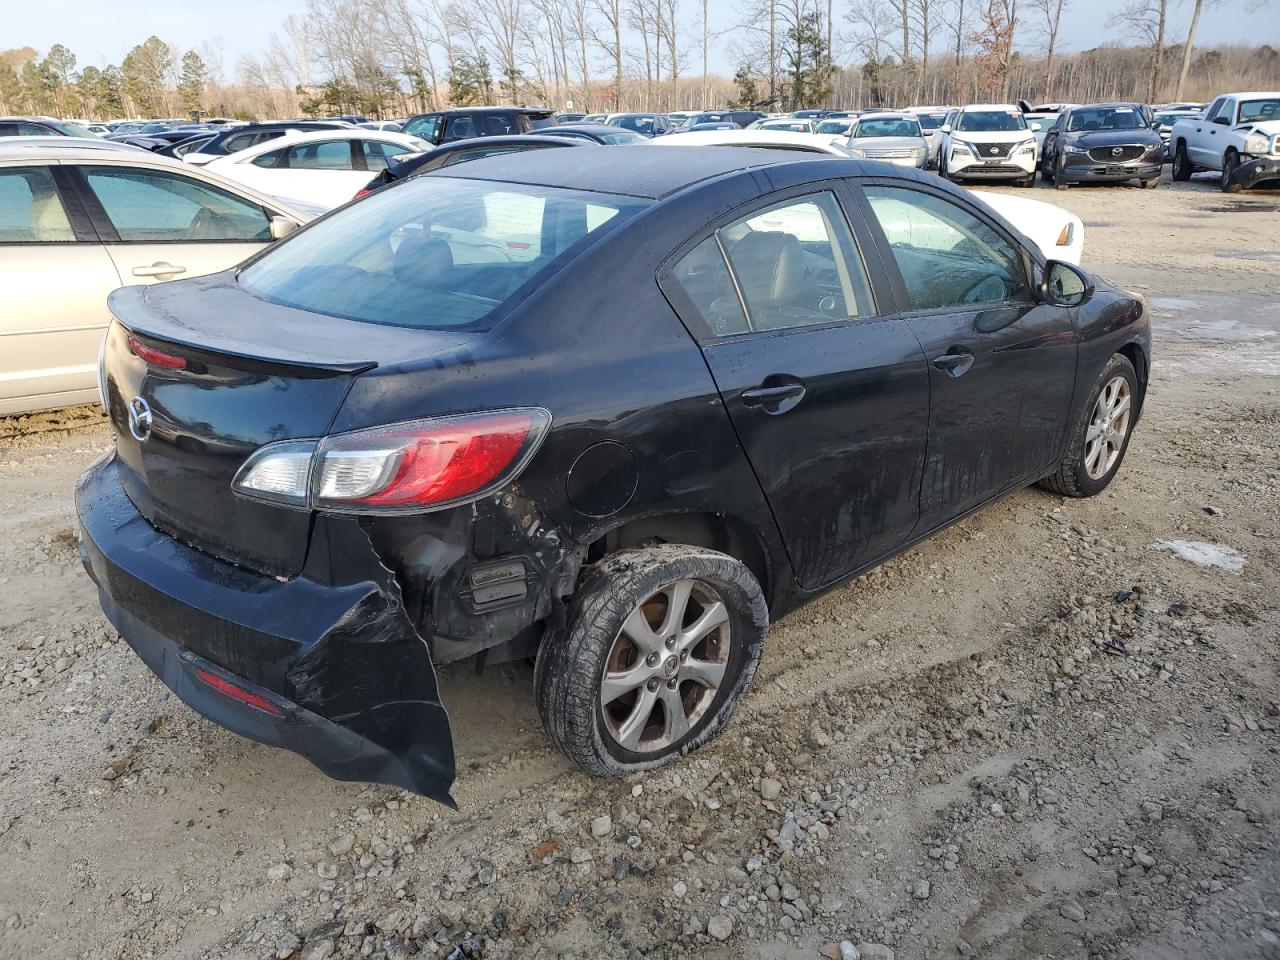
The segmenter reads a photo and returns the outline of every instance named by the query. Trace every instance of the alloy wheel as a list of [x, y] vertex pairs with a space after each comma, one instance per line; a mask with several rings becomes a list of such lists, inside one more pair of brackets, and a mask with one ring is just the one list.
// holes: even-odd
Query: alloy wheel
[[732, 640], [728, 609], [714, 588], [700, 580], [681, 580], [661, 588], [633, 609], [624, 621], [610, 649], [599, 685], [599, 702], [606, 732], [621, 748], [638, 754], [664, 750], [684, 738], [703, 718], [715, 700], [728, 669]]
[[1113, 468], [1121, 453], [1130, 423], [1132, 410], [1130, 384], [1124, 376], [1118, 376], [1111, 379], [1101, 391], [1091, 414], [1085, 438], [1084, 463], [1086, 472], [1092, 480], [1102, 479]]

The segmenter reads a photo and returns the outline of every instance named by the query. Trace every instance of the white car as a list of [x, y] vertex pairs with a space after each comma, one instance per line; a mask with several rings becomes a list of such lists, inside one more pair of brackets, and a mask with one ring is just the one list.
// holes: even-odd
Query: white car
[[431, 144], [418, 138], [398, 133], [358, 129], [333, 129], [303, 133], [292, 133], [263, 142], [204, 164], [206, 169], [270, 195], [300, 200], [330, 209], [348, 201], [377, 174], [386, 168], [388, 157], [431, 150]]
[[98, 398], [96, 357], [110, 319], [106, 296], [117, 287], [211, 274], [233, 266], [313, 217], [307, 212], [203, 170], [123, 144], [63, 137], [28, 137], [0, 141], [0, 281], [5, 293], [0, 316], [0, 416], [91, 402]]
[[953, 180], [965, 179], [1012, 180], [1028, 188], [1034, 184], [1039, 152], [1036, 135], [1042, 128], [1037, 120], [1028, 124], [1021, 109], [1013, 104], [983, 104], [961, 107], [942, 128], [943, 140], [939, 149], [938, 167], [940, 175]]
[[1221, 190], [1231, 193], [1265, 182], [1280, 180], [1280, 91], [1225, 94], [1217, 97], [1201, 115], [1177, 120], [1173, 125], [1170, 137], [1174, 180], [1186, 181], [1198, 170], [1211, 170], [1219, 172]]
[[945, 106], [919, 106], [908, 108], [906, 112], [916, 115], [928, 142], [929, 152], [927, 167], [936, 169], [939, 150], [944, 137], [942, 129], [954, 108]]
[[[1084, 224], [1078, 216], [1058, 206], [1033, 199], [979, 191], [970, 191], [1034, 243], [1047, 259], [1060, 260], [1079, 265], [1084, 245]], [[696, 131], [665, 139], [662, 145], [715, 146], [737, 146], [768, 149], [785, 149], [848, 158], [852, 155], [845, 146], [833, 143], [825, 136], [754, 130]]]

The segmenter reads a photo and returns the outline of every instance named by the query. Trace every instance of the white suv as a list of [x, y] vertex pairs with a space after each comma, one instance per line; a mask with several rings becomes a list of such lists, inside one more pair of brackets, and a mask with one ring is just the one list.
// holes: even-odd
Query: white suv
[[1017, 106], [1008, 104], [969, 105], [959, 109], [942, 128], [943, 138], [938, 157], [939, 173], [950, 180], [983, 179], [1016, 180], [1019, 185], [1029, 187], [1034, 183], [1039, 151], [1035, 136], [1041, 125], [1035, 121], [1028, 125], [1023, 113]]

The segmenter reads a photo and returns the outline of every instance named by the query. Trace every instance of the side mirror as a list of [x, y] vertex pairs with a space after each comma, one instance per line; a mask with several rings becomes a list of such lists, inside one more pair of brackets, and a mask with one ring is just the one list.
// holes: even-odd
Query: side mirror
[[1094, 291], [1093, 281], [1084, 271], [1072, 264], [1061, 261], [1051, 260], [1045, 264], [1043, 277], [1039, 289], [1040, 296], [1044, 303], [1066, 307], [1076, 307], [1082, 305], [1089, 300]]
[[949, 134], [952, 130], [951, 125], [949, 124], [943, 124], [940, 128], [941, 132]]
[[1034, 132], [1038, 132], [1042, 130], [1042, 123], [1034, 121], [1029, 124], [1030, 131]]
[[1212, 123], [1220, 125], [1230, 126], [1230, 122], [1229, 118], [1218, 116], [1213, 119]]
[[273, 240], [279, 240], [288, 236], [294, 232], [299, 228], [300, 224], [288, 217], [280, 215], [271, 217], [269, 222], [270, 230], [270, 234]]

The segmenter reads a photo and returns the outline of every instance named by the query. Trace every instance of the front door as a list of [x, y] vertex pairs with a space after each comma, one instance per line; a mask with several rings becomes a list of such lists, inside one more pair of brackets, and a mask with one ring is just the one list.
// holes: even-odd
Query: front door
[[1061, 455], [1073, 397], [1078, 344], [1070, 310], [1038, 302], [1033, 296], [1025, 253], [992, 217], [939, 191], [871, 184], [863, 189], [891, 262], [898, 267], [907, 321], [927, 357], [931, 392], [927, 457], [922, 485], [919, 533], [940, 526], [1006, 491], [1048, 474]]
[[237, 264], [271, 242], [269, 214], [262, 206], [184, 173], [118, 164], [86, 165], [77, 168], [85, 204], [125, 285], [199, 276], [217, 272]]
[[835, 191], [809, 191], [758, 209], [715, 230], [681, 258], [666, 276], [682, 315], [691, 315], [710, 371], [776, 519], [799, 583], [808, 590], [821, 587], [876, 559], [904, 542], [917, 520], [919, 484], [924, 459], [928, 402], [928, 376], [923, 354], [905, 319], [879, 315], [863, 262]]

